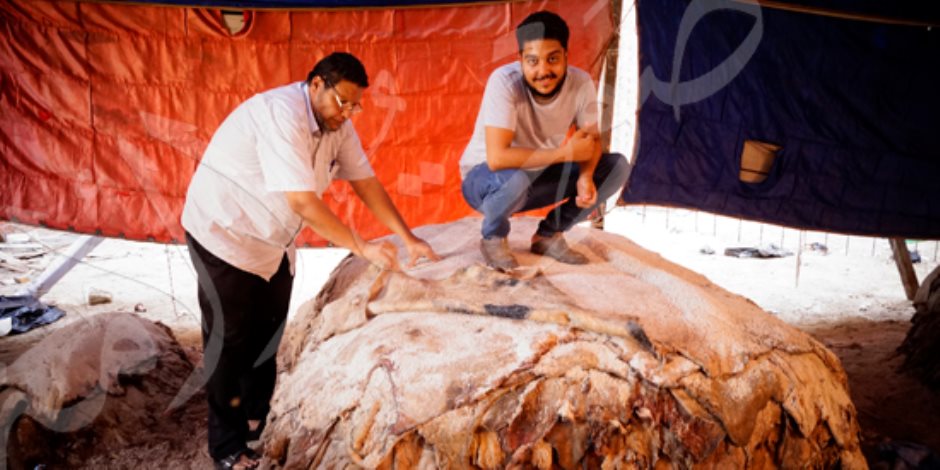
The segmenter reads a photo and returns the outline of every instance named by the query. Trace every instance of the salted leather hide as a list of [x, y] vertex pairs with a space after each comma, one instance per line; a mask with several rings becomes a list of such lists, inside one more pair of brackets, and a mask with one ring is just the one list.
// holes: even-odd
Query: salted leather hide
[[713, 467], [718, 468], [866, 468], [859, 446], [856, 412], [848, 394], [846, 376], [835, 356], [817, 341], [765, 312], [747, 299], [731, 293], [620, 236], [578, 227], [567, 234], [569, 245], [592, 260], [585, 266], [566, 265], [528, 253], [528, 241], [537, 221], [528, 218], [514, 219], [510, 245], [522, 267], [509, 275], [484, 267], [479, 249], [479, 218], [417, 230], [446, 259], [399, 273], [381, 272], [356, 257], [342, 261], [318, 297], [304, 306], [288, 326], [279, 354], [280, 368], [271, 414], [262, 438], [267, 468], [551, 468]]

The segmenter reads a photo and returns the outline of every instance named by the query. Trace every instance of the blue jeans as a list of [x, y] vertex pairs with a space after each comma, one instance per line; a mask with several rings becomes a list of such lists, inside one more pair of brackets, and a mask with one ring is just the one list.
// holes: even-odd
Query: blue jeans
[[568, 199], [553, 210], [540, 222], [536, 234], [547, 237], [557, 232], [563, 232], [587, 218], [598, 204], [621, 190], [629, 175], [629, 164], [623, 155], [616, 153], [602, 155], [594, 172], [593, 179], [597, 189], [597, 203], [589, 208], [579, 208], [576, 204], [576, 185], [579, 173], [579, 165], [575, 163], [561, 163], [550, 166], [540, 171], [526, 171], [518, 169], [491, 171], [485, 163], [473, 167], [464, 178], [462, 185], [463, 196], [469, 205], [483, 214], [482, 234], [483, 238], [506, 237], [510, 231], [510, 217], [515, 213], [545, 207]]

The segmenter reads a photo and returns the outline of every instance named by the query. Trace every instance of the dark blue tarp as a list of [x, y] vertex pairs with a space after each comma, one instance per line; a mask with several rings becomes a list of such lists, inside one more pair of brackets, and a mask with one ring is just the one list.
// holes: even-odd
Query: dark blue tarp
[[10, 318], [12, 323], [11, 334], [20, 334], [35, 328], [57, 321], [65, 315], [62, 310], [54, 306], [47, 306], [31, 295], [23, 296], [0, 296], [0, 319]]
[[[940, 239], [940, 27], [894, 25], [829, 17], [719, 1], [641, 0], [637, 4], [641, 81], [638, 146], [635, 167], [623, 199], [629, 203], [647, 203], [691, 208], [796, 227], [857, 234]], [[745, 184], [738, 179], [743, 142], [749, 138], [782, 146], [766, 182]], [[936, 7], [901, 8], [892, 3], [858, 2], [859, 12], [925, 21], [936, 20]], [[799, 4], [843, 8], [853, 2], [803, 2]], [[678, 80], [673, 80], [674, 61], [679, 63]]]

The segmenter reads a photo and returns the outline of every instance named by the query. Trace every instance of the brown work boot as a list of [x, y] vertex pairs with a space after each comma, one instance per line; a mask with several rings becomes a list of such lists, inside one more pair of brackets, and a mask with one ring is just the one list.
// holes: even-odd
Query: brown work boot
[[508, 271], [519, 266], [509, 249], [507, 238], [503, 237], [488, 238], [481, 239], [480, 248], [487, 265], [495, 269], [502, 271]]
[[532, 239], [531, 252], [537, 254], [550, 257], [567, 264], [579, 265], [588, 263], [589, 261], [587, 257], [571, 249], [567, 244], [561, 232], [557, 232], [550, 237], [545, 237], [535, 234]]

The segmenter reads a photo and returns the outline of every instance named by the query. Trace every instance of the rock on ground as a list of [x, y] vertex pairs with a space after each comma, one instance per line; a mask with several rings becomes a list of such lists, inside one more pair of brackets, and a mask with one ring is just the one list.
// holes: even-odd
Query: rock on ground
[[857, 415], [848, 395], [845, 375], [836, 357], [817, 341], [759, 309], [755, 304], [618, 236], [579, 227], [567, 235], [569, 243], [592, 260], [587, 266], [568, 266], [527, 253], [528, 237], [536, 229], [534, 219], [515, 219], [510, 244], [523, 267], [510, 275], [484, 268], [478, 249], [479, 218], [422, 228], [417, 232], [447, 259], [400, 273], [381, 272], [354, 257], [342, 262], [317, 298], [301, 309], [288, 328], [281, 348], [278, 383], [263, 440], [267, 468], [471, 468], [535, 467], [541, 468], [699, 467], [763, 467], [866, 468], [859, 446]]
[[903, 369], [934, 390], [940, 390], [940, 265], [924, 280], [912, 301], [917, 312], [911, 320], [912, 326], [899, 350], [905, 357]]

